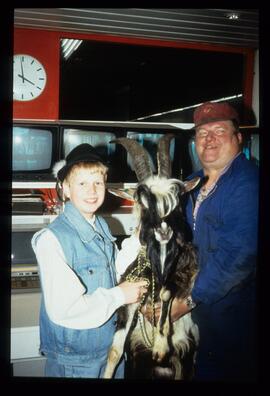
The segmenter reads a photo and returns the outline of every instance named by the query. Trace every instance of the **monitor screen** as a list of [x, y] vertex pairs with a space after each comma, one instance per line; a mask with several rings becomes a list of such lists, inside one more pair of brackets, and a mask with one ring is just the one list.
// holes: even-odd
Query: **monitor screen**
[[256, 133], [252, 133], [251, 131], [243, 129], [242, 131], [241, 129], [242, 137], [242, 151], [245, 155], [247, 159], [259, 165], [260, 158], [259, 149], [259, 134], [255, 132]]
[[257, 134], [251, 134], [251, 143], [250, 145], [251, 159], [255, 161], [256, 164], [259, 164], [260, 158], [259, 141], [259, 135]]
[[38, 230], [33, 230], [29, 231], [12, 231], [11, 250], [11, 261], [12, 265], [24, 265], [35, 264], [37, 263], [35, 254], [32, 248], [31, 244], [31, 240], [34, 234]]
[[96, 149], [109, 165], [108, 182], [121, 182], [121, 167], [123, 164], [123, 160], [119, 154], [119, 149], [115, 143], [109, 143], [113, 140], [119, 137], [113, 128], [109, 129], [103, 128], [99, 129], [94, 127], [94, 129], [64, 127], [62, 137], [63, 135], [62, 148], [62, 158], [66, 158], [70, 151], [80, 144], [87, 143], [96, 148]]
[[12, 163], [13, 179], [16, 180], [52, 180], [54, 179], [51, 171], [54, 164], [58, 160], [59, 154], [57, 127], [53, 126], [41, 126], [33, 125], [29, 126], [23, 125], [13, 125], [12, 158]]
[[111, 132], [104, 132], [100, 131], [86, 130], [68, 128], [64, 130], [64, 138], [63, 142], [64, 150], [64, 157], [66, 157], [72, 149], [79, 145], [83, 143], [87, 143], [91, 145], [96, 148], [99, 153], [108, 160], [114, 155], [115, 151], [115, 144], [109, 143], [116, 138], [115, 134]]
[[176, 129], [173, 131], [167, 128], [151, 128], [112, 126], [99, 126], [95, 127], [83, 126], [78, 127], [69, 125], [70, 126], [62, 126], [62, 147], [61, 158], [64, 159], [70, 152], [74, 148], [78, 145], [84, 143], [88, 143], [95, 147], [106, 160], [109, 164], [108, 183], [136, 183], [137, 179], [135, 174], [130, 156], [121, 144], [111, 143], [115, 139], [123, 137], [135, 139], [148, 151], [152, 165], [154, 174], [157, 169], [157, 144], [159, 139], [166, 133], [174, 133], [175, 135], [171, 142], [170, 149], [170, 154], [172, 162], [172, 177], [182, 178], [191, 173], [191, 162], [188, 155], [187, 140], [190, 136], [188, 132], [184, 132]]
[[188, 144], [189, 155], [191, 160], [192, 166], [192, 171], [195, 172], [201, 169], [202, 167], [201, 163], [198, 157], [195, 147], [195, 141], [194, 137], [191, 137]]

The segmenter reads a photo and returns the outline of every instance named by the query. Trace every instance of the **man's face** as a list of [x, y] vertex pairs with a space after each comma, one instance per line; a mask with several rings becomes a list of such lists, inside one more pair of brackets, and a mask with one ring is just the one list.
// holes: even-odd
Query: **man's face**
[[241, 134], [236, 132], [232, 121], [217, 121], [202, 125], [196, 128], [195, 143], [198, 156], [204, 168], [221, 169], [240, 151], [240, 145], [242, 141], [242, 137]]

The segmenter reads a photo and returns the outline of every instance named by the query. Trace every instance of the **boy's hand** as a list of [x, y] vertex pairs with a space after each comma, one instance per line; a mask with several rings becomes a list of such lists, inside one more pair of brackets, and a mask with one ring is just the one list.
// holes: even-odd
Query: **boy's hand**
[[129, 304], [133, 303], [140, 302], [144, 295], [147, 291], [147, 282], [144, 280], [136, 282], [131, 282], [125, 281], [118, 285], [122, 290], [125, 296], [125, 304]]

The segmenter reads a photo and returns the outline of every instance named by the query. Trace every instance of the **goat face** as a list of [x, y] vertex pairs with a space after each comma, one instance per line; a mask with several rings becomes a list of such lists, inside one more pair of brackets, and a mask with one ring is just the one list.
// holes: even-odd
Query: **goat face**
[[153, 267], [153, 270], [161, 285], [165, 285], [170, 275], [175, 269], [177, 258], [181, 252], [181, 246], [184, 239], [185, 227], [184, 217], [182, 211], [182, 198], [187, 189], [186, 184], [176, 179], [169, 179], [156, 176], [152, 176], [143, 182], [138, 184], [134, 197], [137, 203], [141, 223], [140, 236], [140, 242], [147, 247], [147, 254]]
[[135, 195], [135, 199], [141, 207], [153, 214], [153, 220], [155, 215], [156, 216], [161, 219], [165, 217], [174, 210], [179, 203], [179, 194], [185, 191], [181, 181], [174, 179], [169, 179], [162, 177], [157, 176], [159, 175], [149, 176], [145, 181], [138, 184], [137, 189]]

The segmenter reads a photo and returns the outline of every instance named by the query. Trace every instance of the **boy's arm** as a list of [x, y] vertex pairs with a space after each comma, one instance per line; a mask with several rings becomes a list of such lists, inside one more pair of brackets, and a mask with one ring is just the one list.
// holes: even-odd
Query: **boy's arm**
[[117, 279], [119, 280], [120, 276], [124, 273], [127, 267], [137, 258], [141, 245], [139, 239], [138, 234], [137, 232], [133, 234], [128, 238], [124, 239], [121, 246], [121, 250], [118, 251], [115, 263], [117, 275]]
[[86, 290], [77, 276], [69, 266], [66, 261], [64, 253], [60, 244], [57, 239], [51, 231], [47, 230], [39, 237], [35, 250], [36, 256], [38, 261], [41, 281], [45, 302], [45, 306], [50, 319], [57, 324], [66, 327], [78, 329], [95, 328], [105, 323], [111, 316], [125, 301], [124, 294], [120, 287], [115, 287], [110, 289], [100, 288], [90, 295], [85, 294]]

